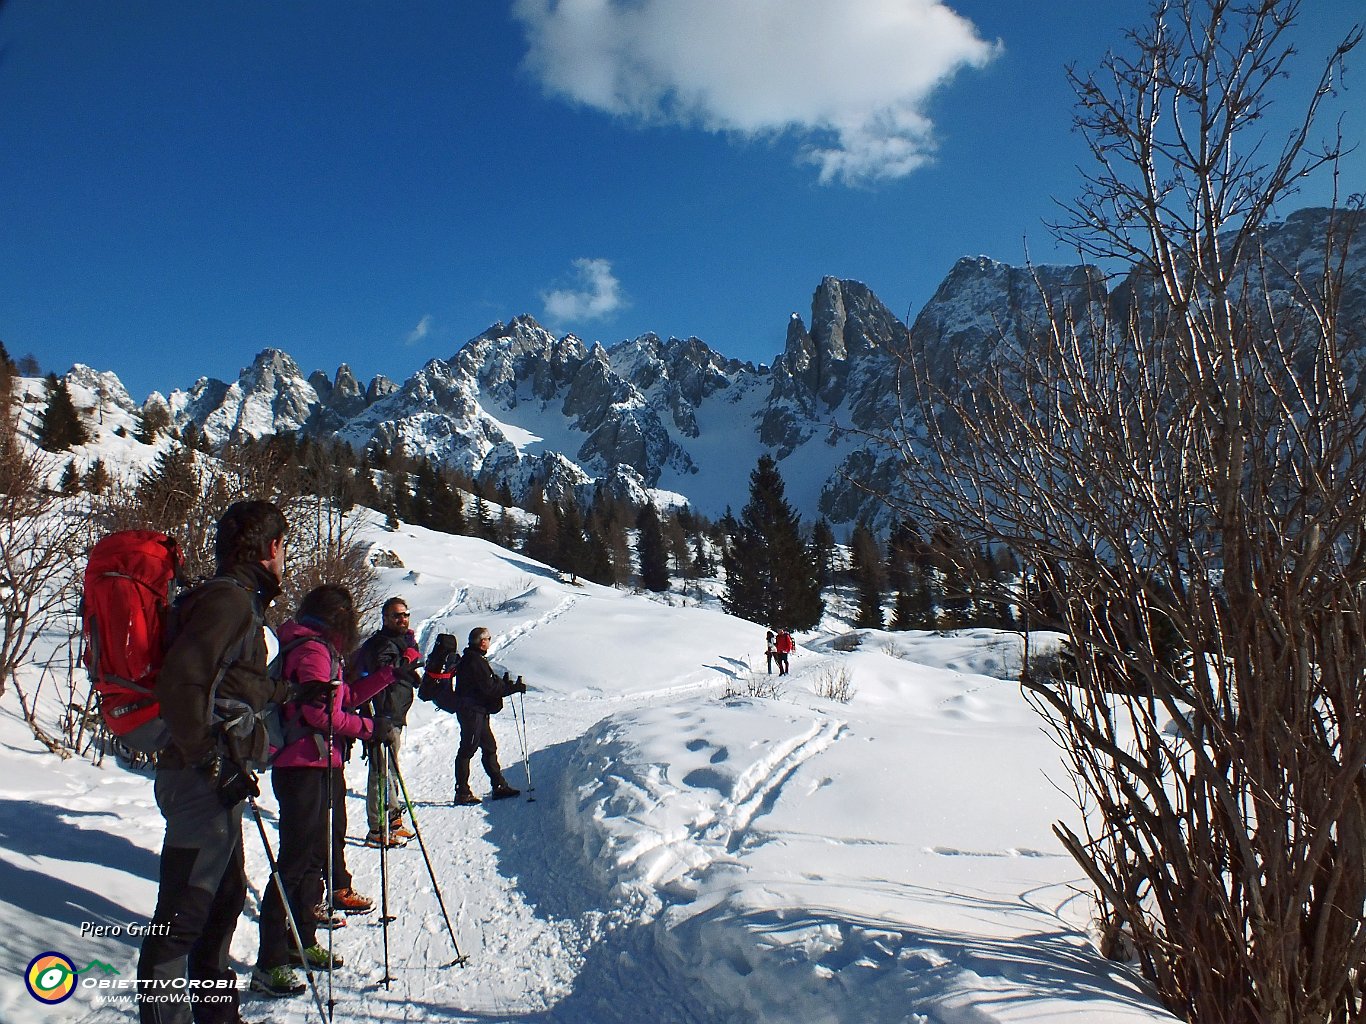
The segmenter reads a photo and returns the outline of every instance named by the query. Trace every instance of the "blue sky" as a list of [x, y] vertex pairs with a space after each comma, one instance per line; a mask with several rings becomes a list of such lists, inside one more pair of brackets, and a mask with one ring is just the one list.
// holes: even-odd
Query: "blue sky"
[[[1148, 10], [1141, 0], [840, 0], [395, 0], [238, 0], [223, 4], [168, 0], [9, 0], [0, 7], [0, 342], [60, 373], [77, 361], [118, 372], [136, 399], [208, 376], [231, 380], [265, 346], [289, 351], [306, 371], [348, 363], [363, 381], [380, 372], [400, 381], [431, 357], [447, 357], [493, 322], [528, 312], [556, 331], [608, 344], [646, 332], [702, 338], [725, 355], [767, 363], [781, 350], [790, 312], [809, 318], [811, 294], [825, 274], [865, 281], [898, 316], [915, 316], [959, 256], [983, 254], [1008, 262], [1070, 262], [1043, 225], [1076, 190], [1083, 151], [1070, 129], [1073, 105], [1063, 66], [1093, 67]], [[1364, 12], [1360, 0], [1310, 0], [1296, 37], [1309, 69]], [[1347, 137], [1366, 141], [1361, 86], [1349, 76]], [[1344, 191], [1366, 191], [1366, 156], [1350, 161]]]

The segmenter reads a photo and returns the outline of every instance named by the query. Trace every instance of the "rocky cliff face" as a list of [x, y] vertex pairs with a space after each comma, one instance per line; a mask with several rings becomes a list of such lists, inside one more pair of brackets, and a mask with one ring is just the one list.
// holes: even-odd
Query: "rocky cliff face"
[[[898, 389], [910, 350], [947, 394], [969, 386], [1005, 346], [1014, 346], [1066, 307], [1083, 311], [1090, 302], [1122, 307], [1135, 293], [1137, 282], [1124, 281], [1110, 294], [1096, 269], [1084, 267], [1012, 267], [980, 256], [959, 260], [910, 327], [901, 322], [860, 282], [826, 277], [812, 295], [809, 323], [793, 312], [782, 349], [771, 369], [726, 358], [697, 338], [663, 340], [652, 333], [605, 348], [570, 335], [555, 337], [528, 315], [494, 325], [447, 359], [433, 359], [400, 385], [378, 376], [363, 388], [348, 366], [304, 376], [288, 354], [267, 349], [232, 383], [203, 379], [166, 400], [177, 426], [194, 421], [213, 443], [287, 430], [339, 436], [356, 446], [376, 445], [431, 457], [482, 478], [507, 483], [518, 497], [539, 486], [556, 498], [573, 491], [585, 498], [596, 485], [638, 501], [651, 489], [672, 490], [712, 515], [744, 502], [749, 472], [764, 451], [778, 458], [791, 498], [802, 512], [845, 524], [879, 509], [850, 479], [893, 491], [898, 486], [895, 459], [867, 439], [896, 422], [902, 411]], [[1323, 267], [1326, 210], [1305, 210], [1272, 227], [1260, 241], [1275, 266], [1268, 284], [1283, 297], [1310, 286]], [[1366, 350], [1366, 216], [1355, 214], [1356, 233], [1348, 253], [1343, 334], [1355, 367]]]

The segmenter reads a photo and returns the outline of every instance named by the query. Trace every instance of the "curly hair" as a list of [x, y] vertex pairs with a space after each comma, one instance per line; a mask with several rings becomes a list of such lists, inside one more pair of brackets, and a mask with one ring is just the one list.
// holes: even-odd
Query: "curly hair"
[[247, 500], [230, 505], [218, 522], [215, 543], [215, 557], [220, 572], [237, 565], [263, 560], [269, 557], [271, 543], [283, 539], [289, 525], [280, 509], [272, 503], [264, 500]]

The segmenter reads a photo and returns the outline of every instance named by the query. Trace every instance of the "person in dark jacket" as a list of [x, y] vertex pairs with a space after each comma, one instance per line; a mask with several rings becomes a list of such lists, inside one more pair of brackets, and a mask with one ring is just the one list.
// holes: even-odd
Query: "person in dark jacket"
[[441, 634], [427, 662], [428, 687], [426, 691], [434, 703], [443, 710], [457, 714], [461, 736], [456, 758], [456, 781], [455, 804], [474, 805], [482, 802], [470, 789], [471, 762], [476, 751], [482, 751], [482, 763], [491, 783], [493, 800], [517, 796], [520, 791], [509, 785], [502, 774], [498, 759], [496, 740], [491, 728], [490, 717], [503, 709], [503, 699], [515, 693], [525, 693], [528, 687], [524, 683], [497, 676], [487, 658], [491, 637], [488, 628], [477, 627], [469, 633], [468, 645], [453, 672], [454, 685], [449, 667], [458, 644], [450, 634]]
[[[312, 969], [331, 970], [342, 964], [317, 942], [314, 909], [322, 897], [328, 852], [333, 839], [328, 820], [329, 794], [334, 792], [334, 777], [343, 770], [341, 740], [356, 739], [382, 745], [393, 730], [385, 718], [367, 718], [345, 710], [370, 700], [396, 680], [396, 673], [412, 670], [394, 666], [379, 669], [352, 686], [343, 681], [344, 668], [340, 652], [354, 647], [358, 630], [351, 595], [343, 586], [324, 584], [309, 592], [301, 601], [296, 619], [284, 623], [279, 630], [282, 653], [282, 676], [293, 688], [291, 698], [283, 704], [284, 744], [274, 755], [271, 777], [278, 803], [280, 843], [277, 864], [288, 904], [275, 884], [269, 887], [261, 904], [259, 957], [252, 978], [252, 989], [273, 996], [291, 996], [306, 990], [293, 968], [306, 960]], [[285, 913], [288, 906], [298, 929], [302, 950], [292, 948]]]
[[[364, 642], [354, 655], [355, 671], [362, 678], [383, 668], [405, 665], [415, 668], [422, 660], [414, 634], [410, 628], [410, 612], [406, 601], [400, 597], [391, 597], [382, 605], [382, 627]], [[367, 749], [368, 766], [366, 811], [369, 830], [366, 840], [367, 845], [378, 846], [387, 841], [390, 846], [402, 845], [414, 835], [404, 824], [402, 796], [395, 774], [385, 764], [385, 756], [371, 745]], [[396, 765], [401, 744], [401, 732], [414, 699], [414, 676], [405, 672], [394, 684], [375, 697], [369, 710], [375, 715], [389, 719], [395, 728], [390, 748]], [[380, 811], [382, 806], [387, 809], [387, 831], [385, 818]]]
[[[154, 789], [157, 804], [166, 822], [156, 907], [138, 959], [138, 992], [140, 1024], [231, 1024], [239, 1020], [235, 975], [229, 965], [229, 947], [247, 894], [242, 839], [243, 801], [259, 792], [252, 771], [264, 762], [268, 748], [266, 730], [254, 714], [285, 695], [284, 686], [268, 676], [263, 614], [282, 588], [287, 520], [276, 506], [266, 501], [241, 501], [229, 506], [218, 523], [215, 544], [218, 577], [197, 587], [177, 603], [168, 646], [156, 684], [161, 713], [171, 735], [170, 745], [159, 754]], [[217, 697], [248, 713], [237, 716], [236, 727], [224, 729], [209, 702], [217, 684]], [[206, 990], [216, 998], [231, 996], [219, 1003], [195, 998]], [[186, 978], [208, 988], [186, 986]]]

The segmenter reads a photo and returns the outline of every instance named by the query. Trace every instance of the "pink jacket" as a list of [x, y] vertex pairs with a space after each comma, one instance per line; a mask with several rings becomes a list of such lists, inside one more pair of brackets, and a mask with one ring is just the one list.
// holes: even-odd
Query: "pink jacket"
[[[343, 682], [331, 687], [327, 700], [286, 702], [281, 709], [287, 733], [295, 730], [299, 721], [308, 727], [307, 734], [286, 744], [273, 759], [272, 768], [327, 767], [329, 762], [326, 753], [329, 730], [334, 741], [330, 761], [330, 767], [339, 768], [343, 764], [340, 741], [346, 739], [368, 740], [374, 733], [373, 721], [352, 711], [394, 681], [393, 669], [386, 666], [351, 684]], [[320, 681], [325, 682], [341, 676], [343, 667], [339, 660], [334, 666], [330, 650], [316, 627], [289, 620], [278, 631], [281, 648], [299, 638], [317, 638], [317, 642], [300, 642], [285, 655], [283, 677], [289, 683], [306, 686]]]

